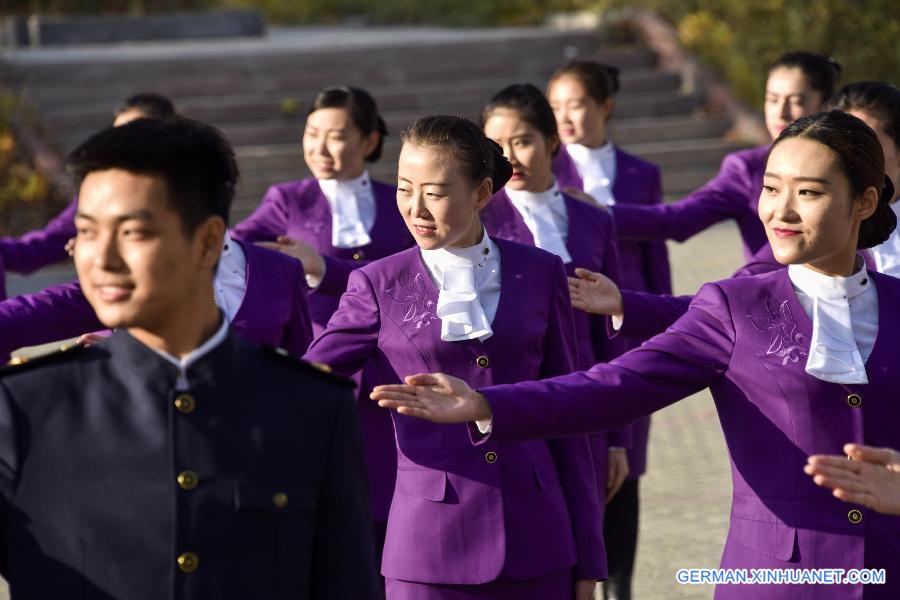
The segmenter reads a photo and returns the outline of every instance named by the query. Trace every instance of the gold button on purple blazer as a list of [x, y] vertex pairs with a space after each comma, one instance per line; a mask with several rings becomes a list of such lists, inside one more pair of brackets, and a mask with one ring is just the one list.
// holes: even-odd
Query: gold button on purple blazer
[[[567, 276], [573, 276], [576, 266], [602, 273], [621, 285], [622, 278], [612, 220], [608, 212], [562, 194], [568, 217], [568, 229], [566, 233], [566, 247], [572, 260], [566, 267]], [[618, 340], [613, 341], [606, 335], [605, 320], [574, 309], [573, 316], [578, 356], [575, 369], [586, 369], [598, 362], [610, 360], [628, 348]], [[492, 237], [534, 246], [534, 238], [521, 215], [511, 202], [505, 190], [500, 190], [480, 213], [485, 228]], [[613, 446], [634, 449], [630, 427], [614, 431], [592, 433], [589, 438], [595, 466], [601, 502], [605, 503], [609, 448]], [[646, 435], [639, 463], [645, 464]], [[602, 524], [603, 512], [598, 517]]]
[[[487, 584], [503, 577], [515, 580], [544, 577], [572, 567], [576, 579], [605, 578], [606, 570], [601, 531], [597, 518], [600, 508], [588, 442], [584, 436], [473, 447], [466, 425], [442, 426], [394, 413], [398, 470], [381, 571], [389, 579], [428, 584]], [[348, 287], [325, 333], [314, 341], [306, 358], [331, 364], [337, 373], [352, 372], [371, 359], [383, 381], [398, 382], [408, 374], [440, 370], [485, 386], [572, 371], [575, 360], [574, 328], [564, 268], [558, 257], [539, 249], [497, 239], [501, 265], [501, 290], [492, 336], [484, 341], [442, 342], [440, 321], [436, 314], [438, 290], [415, 247], [352, 272]], [[479, 356], [488, 358], [488, 367], [478, 365]]]
[[[814, 454], [841, 454], [845, 442], [900, 448], [900, 409], [895, 386], [900, 377], [900, 363], [896, 358], [896, 342], [900, 337], [900, 280], [869, 271], [878, 293], [879, 325], [875, 346], [866, 363], [868, 385], [839, 385], [814, 378], [805, 372], [813, 324], [801, 307], [785, 268], [765, 274], [731, 279], [703, 286], [688, 310], [669, 330], [608, 364], [598, 364], [588, 371], [549, 380], [482, 389], [493, 409], [493, 430], [484, 443], [583, 433], [601, 427], [619, 427], [709, 386], [714, 397], [732, 463], [733, 493], [731, 524], [720, 566], [727, 568], [886, 568], [886, 585], [749, 586], [723, 585], [715, 590], [718, 599], [895, 599], [900, 597], [900, 519], [839, 501], [802, 472], [807, 456]], [[854, 393], [864, 399], [858, 407], [851, 406], [846, 398]], [[685, 549], [686, 566], [690, 561], [690, 549]]]

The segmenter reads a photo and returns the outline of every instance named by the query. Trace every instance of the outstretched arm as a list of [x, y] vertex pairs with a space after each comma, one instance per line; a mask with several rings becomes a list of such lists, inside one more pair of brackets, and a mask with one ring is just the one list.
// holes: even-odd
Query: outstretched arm
[[77, 198], [72, 200], [66, 208], [43, 228], [29, 232], [18, 238], [5, 237], [0, 239], [0, 257], [8, 271], [26, 274], [33, 272], [45, 266], [59, 262], [68, 258], [66, 247], [67, 242], [75, 236], [74, 218], [77, 207]]
[[89, 332], [105, 329], [104, 325], [98, 320], [92, 308], [85, 297], [77, 281], [54, 286], [34, 294], [19, 296], [0, 302], [0, 354], [11, 352], [19, 348], [53, 342], [77, 336]]
[[588, 371], [540, 381], [490, 387], [477, 392], [460, 380], [443, 375], [419, 375], [408, 377], [405, 385], [379, 386], [371, 394], [382, 406], [398, 410], [402, 413], [438, 422], [457, 423], [493, 419], [490, 437], [496, 441], [512, 441], [545, 437], [559, 437], [621, 427], [702, 389], [717, 381], [728, 369], [735, 341], [734, 327], [727, 299], [718, 284], [707, 284], [698, 294], [688, 312], [667, 331], [608, 364], [598, 364]]
[[759, 194], [760, 190], [754, 188], [753, 179], [746, 164], [732, 153], [724, 159], [720, 170], [715, 178], [693, 193], [673, 203], [647, 205], [619, 203], [612, 210], [620, 239], [643, 240], [662, 240], [671, 239], [681, 242], [719, 222], [736, 217], [748, 210], [752, 196]]

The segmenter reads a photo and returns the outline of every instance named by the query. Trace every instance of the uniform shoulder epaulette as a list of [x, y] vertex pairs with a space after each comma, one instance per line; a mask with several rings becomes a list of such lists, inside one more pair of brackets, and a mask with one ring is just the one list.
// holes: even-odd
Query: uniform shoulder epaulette
[[30, 357], [26, 356], [14, 357], [5, 365], [0, 368], [0, 376], [23, 372], [36, 368], [52, 364], [79, 354], [87, 349], [85, 345], [71, 344], [60, 346], [58, 350], [36, 356]]
[[291, 355], [285, 349], [269, 346], [262, 346], [267, 354], [273, 356], [282, 361], [287, 362], [306, 373], [313, 375], [319, 378], [349, 389], [353, 389], [357, 386], [351, 379], [332, 373], [331, 369], [328, 365], [311, 361], [300, 360]]

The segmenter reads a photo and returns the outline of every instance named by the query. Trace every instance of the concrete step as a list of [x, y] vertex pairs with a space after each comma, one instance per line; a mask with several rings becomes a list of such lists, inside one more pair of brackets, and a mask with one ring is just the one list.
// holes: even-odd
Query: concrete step
[[[388, 126], [388, 130], [397, 134], [408, 126], [416, 117], [432, 114], [458, 114], [477, 121], [482, 105], [494, 91], [485, 91], [481, 94], [476, 94], [447, 97], [445, 93], [435, 92], [429, 103], [427, 97], [411, 98], [407, 107], [381, 111]], [[207, 121], [221, 127], [223, 131], [236, 146], [292, 143], [300, 139], [304, 120], [301, 115], [290, 118], [275, 118], [233, 123], [221, 123], [212, 119]], [[693, 95], [675, 95], [670, 92], [650, 92], [633, 96], [627, 103], [621, 102], [617, 105], [616, 116], [621, 118], [653, 116], [689, 115], [700, 106], [701, 97]], [[53, 139], [62, 152], [69, 152], [90, 135], [107, 124], [108, 116], [104, 123], [80, 123], [69, 128], [59, 127], [46, 129], [58, 132]]]
[[[237, 122], [260, 119], [282, 118], [281, 102], [288, 100], [296, 102], [301, 116], [318, 91], [334, 80], [332, 75], [313, 86], [292, 87], [289, 81], [281, 79], [284, 89], [279, 91], [247, 90], [232, 81], [228, 96], [210, 95], [206, 89], [191, 87], [192, 96], [175, 96], [180, 111], [194, 118], [216, 123]], [[42, 121], [48, 128], [68, 128], [86, 123], [99, 124], [108, 122], [112, 106], [106, 101], [92, 96], [77, 104], [69, 97], [67, 102], [58, 104], [42, 104]], [[431, 102], [435, 96], [447, 94], [447, 82], [440, 79], [416, 82], [412, 84], [370, 85], [365, 88], [377, 99], [380, 109], [385, 110]], [[682, 82], [678, 74], [649, 69], [623, 73], [621, 91], [618, 97], [621, 103], [627, 103], [629, 99], [637, 95], [660, 92], [677, 92]], [[505, 72], [491, 77], [466, 79], [453, 82], [454, 94], [490, 94], [509, 84], [524, 81], [522, 74]], [[542, 87], [558, 63], [554, 63], [539, 80], [532, 81]]]

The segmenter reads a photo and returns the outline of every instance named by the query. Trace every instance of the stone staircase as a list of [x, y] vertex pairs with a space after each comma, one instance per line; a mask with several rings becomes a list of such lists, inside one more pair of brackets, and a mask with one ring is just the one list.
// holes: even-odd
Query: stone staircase
[[254, 209], [268, 184], [308, 176], [299, 148], [306, 108], [320, 87], [346, 83], [366, 88], [377, 99], [391, 133], [382, 160], [371, 168], [373, 176], [387, 182], [394, 181], [399, 143], [398, 133], [416, 117], [441, 111], [476, 118], [482, 105], [492, 94], [508, 83], [531, 82], [543, 88], [552, 71], [572, 56], [597, 59], [622, 67], [622, 84], [613, 121], [613, 139], [625, 149], [662, 166], [666, 196], [674, 199], [698, 187], [716, 173], [723, 154], [734, 148], [722, 138], [730, 124], [726, 119], [703, 116], [701, 96], [682, 93], [680, 75], [657, 68], [654, 53], [639, 47], [604, 45], [592, 31], [565, 31], [537, 28], [450, 30], [422, 28], [311, 28], [277, 30], [266, 39], [75, 48], [8, 52], [3, 55], [5, 86], [22, 90], [36, 109], [47, 140], [63, 153], [72, 149], [86, 136], [109, 123], [112, 109], [128, 94], [151, 90], [171, 96], [183, 114], [220, 126], [236, 146], [243, 179], [232, 217], [238, 221]]

